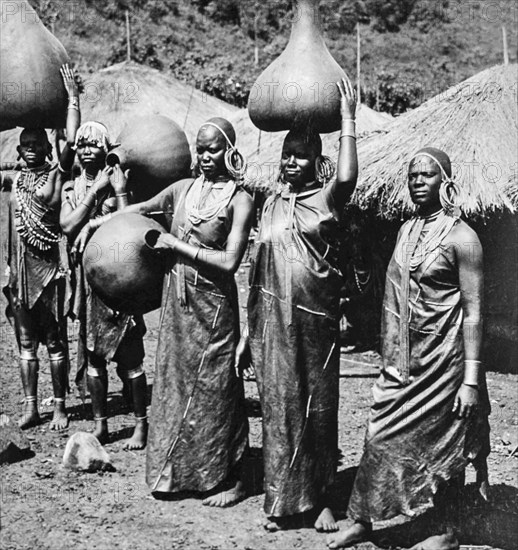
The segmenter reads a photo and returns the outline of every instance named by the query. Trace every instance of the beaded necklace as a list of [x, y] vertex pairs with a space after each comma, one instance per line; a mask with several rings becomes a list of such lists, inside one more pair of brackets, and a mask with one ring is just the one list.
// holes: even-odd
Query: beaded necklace
[[33, 170], [26, 168], [22, 170], [15, 183], [14, 188], [17, 204], [17, 208], [15, 212], [15, 221], [16, 229], [20, 236], [30, 244], [43, 251], [51, 249], [60, 239], [59, 230], [55, 232], [56, 223], [43, 222], [45, 215], [49, 212], [49, 208], [38, 199], [36, 192], [46, 184], [49, 178], [52, 167], [48, 162], [43, 167]]
[[371, 279], [371, 271], [367, 269], [367, 274], [364, 280], [361, 280], [358, 271], [354, 265], [353, 264], [353, 269], [355, 281], [358, 291], [362, 294], [366, 291], [368, 286]]

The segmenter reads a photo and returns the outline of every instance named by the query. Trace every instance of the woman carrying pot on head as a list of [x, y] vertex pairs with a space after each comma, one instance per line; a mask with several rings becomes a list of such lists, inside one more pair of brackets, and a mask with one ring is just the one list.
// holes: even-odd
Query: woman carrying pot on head
[[358, 171], [355, 132], [355, 96], [350, 80], [340, 82], [342, 127], [336, 180], [331, 181], [334, 169], [330, 160], [322, 156], [322, 142], [318, 134], [304, 130], [289, 132], [284, 142], [280, 166], [280, 186], [278, 192], [267, 200], [263, 210], [250, 279], [251, 284], [248, 307], [249, 343], [258, 383], [263, 415], [263, 448], [265, 472], [265, 512], [269, 518], [264, 528], [271, 530], [288, 527], [296, 515], [308, 512], [314, 514], [316, 530], [334, 531], [338, 528], [327, 503], [326, 491], [333, 481], [338, 461], [337, 434], [338, 411], [340, 290], [343, 282], [338, 267], [338, 237], [341, 214], [355, 187]]
[[[201, 126], [196, 139], [197, 177], [179, 181], [148, 201], [130, 206], [122, 211], [147, 215], [163, 213], [167, 215], [170, 232], [159, 236], [155, 246], [168, 256], [168, 272], [164, 283], [161, 320], [152, 398], [147, 458], [147, 482], [157, 496], [188, 491], [205, 493], [204, 505], [221, 507], [233, 505], [245, 497], [240, 475], [240, 467], [247, 444], [248, 426], [244, 403], [243, 386], [234, 369], [236, 349], [239, 338], [238, 300], [234, 275], [244, 254], [253, 217], [253, 199], [238, 185], [245, 168], [243, 159], [235, 148], [236, 135], [233, 126], [225, 119], [213, 118]], [[81, 252], [89, 235], [99, 222], [91, 223], [78, 238], [76, 246]]]
[[[417, 209], [416, 215], [402, 226], [387, 273], [382, 322], [382, 372], [373, 389], [374, 403], [371, 408], [364, 450], [349, 503], [348, 515], [355, 522], [346, 530], [328, 537], [328, 547], [335, 548], [349, 546], [370, 538], [373, 522], [387, 520], [400, 514], [412, 515], [432, 503], [448, 505], [457, 478], [462, 476], [469, 459], [485, 462], [480, 453], [487, 435], [487, 396], [480, 358], [482, 335], [482, 298], [483, 288], [482, 249], [477, 235], [459, 216], [454, 203], [458, 191], [453, 181], [450, 159], [444, 152], [434, 148], [424, 148], [410, 160], [408, 175], [410, 196]], [[426, 546], [440, 549], [459, 547], [452, 533], [433, 537]], [[479, 479], [479, 483], [487, 483], [487, 479]]]
[[68, 388], [68, 346], [64, 306], [67, 269], [62, 253], [62, 238], [59, 220], [61, 189], [73, 165], [74, 153], [72, 148], [80, 121], [78, 88], [72, 71], [68, 65], [63, 65], [60, 70], [69, 99], [67, 114], [67, 143], [57, 164], [52, 164], [52, 148], [44, 128], [26, 128], [21, 132], [18, 153], [26, 165], [14, 180], [9, 205], [8, 265], [9, 281], [4, 290], [9, 302], [7, 313], [9, 320], [13, 323], [20, 354], [20, 368], [25, 400], [24, 410], [19, 426], [24, 429], [40, 423], [37, 401], [38, 373], [39, 368], [38, 349], [40, 341], [46, 345], [49, 356], [54, 398], [54, 411], [50, 429], [59, 431], [68, 427], [65, 399]]
[[[119, 313], [107, 307], [88, 285], [81, 261], [76, 257], [70, 257], [73, 268], [73, 295], [69, 314], [80, 323], [78, 343], [78, 369], [76, 381], [83, 391], [85, 374], [91, 398], [95, 425], [94, 434], [102, 444], [108, 441], [107, 404], [108, 380], [107, 363], [113, 361], [117, 363], [117, 371], [123, 382], [132, 402], [136, 423], [132, 437], [125, 442], [123, 449], [142, 449], [146, 446], [147, 431], [146, 398], [147, 384], [142, 365], [145, 353], [143, 343], [145, 328], [142, 318]], [[127, 193], [118, 193], [116, 197], [110, 181], [121, 176], [120, 167], [106, 167], [106, 155], [112, 146], [106, 126], [97, 122], [87, 122], [80, 127], [77, 133], [75, 145], [82, 172], [74, 181], [66, 183], [63, 189], [60, 223], [71, 244], [82, 229], [91, 220], [127, 206]]]

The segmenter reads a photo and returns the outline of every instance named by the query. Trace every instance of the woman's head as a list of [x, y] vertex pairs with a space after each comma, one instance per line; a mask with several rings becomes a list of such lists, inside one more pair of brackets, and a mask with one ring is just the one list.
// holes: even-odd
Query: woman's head
[[322, 148], [322, 144], [321, 139], [318, 133], [292, 130], [287, 135], [284, 141], [281, 158], [281, 177], [284, 182], [291, 184], [294, 188], [301, 187], [317, 179], [317, 159], [321, 158]]
[[433, 211], [441, 207], [440, 189], [443, 181], [450, 181], [452, 174], [451, 162], [447, 154], [440, 150], [432, 147], [428, 147], [420, 150], [416, 153], [409, 163], [408, 176], [408, 185], [412, 201], [422, 210]]
[[29, 168], [34, 168], [43, 165], [47, 157], [51, 158], [52, 148], [45, 129], [41, 128], [28, 129], [26, 128], [20, 133], [20, 143], [17, 148], [18, 153], [25, 162]]
[[99, 170], [103, 168], [105, 164], [106, 156], [112, 146], [107, 128], [102, 124], [98, 122], [85, 122], [78, 130], [76, 134], [75, 147], [81, 166], [86, 169], [94, 169]]
[[235, 146], [236, 138], [235, 130], [230, 122], [222, 118], [217, 117], [211, 119], [202, 125], [198, 133], [196, 141], [196, 151], [197, 165], [206, 178], [212, 180], [219, 176], [228, 174], [227, 167], [225, 161], [225, 155], [228, 149]]

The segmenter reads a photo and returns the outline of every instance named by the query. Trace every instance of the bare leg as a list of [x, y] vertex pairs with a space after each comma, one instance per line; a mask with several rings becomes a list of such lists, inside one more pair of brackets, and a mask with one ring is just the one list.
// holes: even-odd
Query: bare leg
[[133, 406], [136, 422], [134, 431], [132, 437], [124, 442], [123, 449], [128, 450], [137, 450], [144, 449], [147, 441], [148, 425], [147, 417], [146, 413], [147, 407], [146, 399], [147, 383], [145, 375], [143, 371], [139, 376], [129, 379], [128, 384], [132, 398]]
[[[22, 359], [20, 361], [20, 367], [22, 383], [24, 391], [25, 399], [24, 410], [21, 418], [18, 424], [21, 429], [26, 429], [38, 425], [41, 421], [38, 411], [37, 404], [38, 363], [37, 359]], [[24, 353], [22, 349], [22, 354]]]
[[106, 368], [93, 368], [89, 366], [87, 378], [88, 384], [88, 389], [90, 393], [92, 402], [92, 407], [95, 423], [93, 434], [99, 440], [101, 444], [105, 444], [108, 440], [109, 434], [107, 420], [107, 404], [108, 378]]
[[357, 521], [347, 529], [334, 534], [327, 535], [327, 546], [332, 549], [339, 548], [343, 548], [366, 541], [372, 530], [372, 524], [368, 522], [363, 522]]
[[60, 431], [64, 430], [68, 427], [69, 421], [65, 405], [65, 400], [68, 383], [68, 377], [66, 356], [64, 352], [49, 354], [52, 380], [54, 397], [54, 413], [50, 428], [53, 431]]

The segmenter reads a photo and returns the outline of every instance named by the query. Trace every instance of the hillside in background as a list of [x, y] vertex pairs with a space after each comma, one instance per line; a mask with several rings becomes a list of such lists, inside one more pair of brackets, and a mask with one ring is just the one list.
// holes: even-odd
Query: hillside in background
[[[267, 0], [194, 0], [190, 1], [140, 0], [131, 1], [120, 0], [94, 1], [30, 0], [44, 21], [64, 44], [79, 71], [82, 75], [126, 59], [126, 27], [125, 10], [129, 11], [131, 30], [131, 56], [133, 60], [162, 70], [208, 93], [238, 106], [246, 106], [248, 91], [258, 75], [283, 49], [289, 38], [292, 2]], [[356, 71], [356, 23], [360, 22], [362, 41], [362, 82], [363, 98], [370, 106], [396, 114], [417, 106], [425, 100], [483, 69], [503, 61], [502, 26], [507, 28], [510, 62], [517, 61], [518, 8], [514, 0], [493, 1], [485, 0], [465, 2], [442, 0], [322, 0], [321, 15], [329, 49], [344, 69], [354, 78]]]

